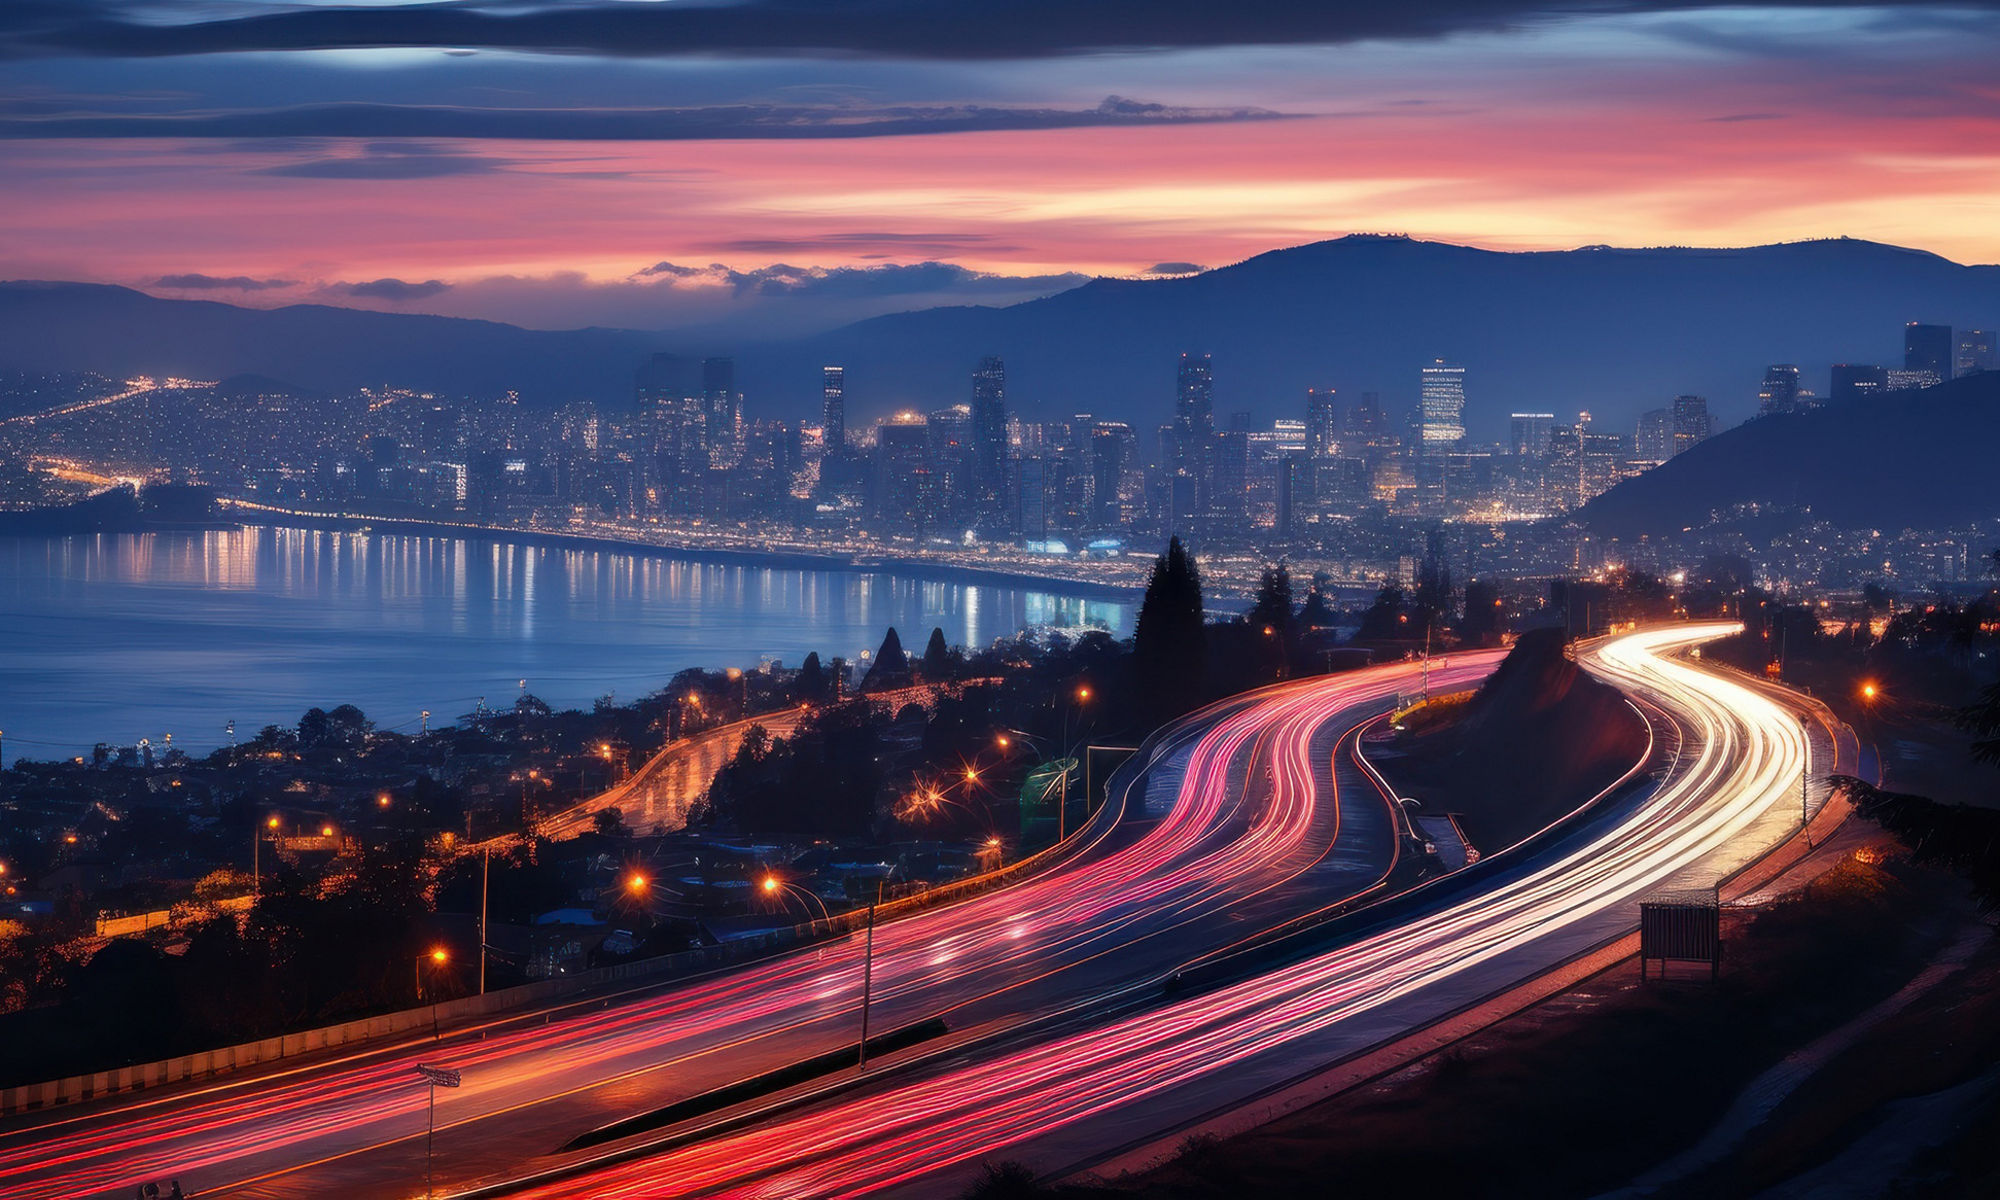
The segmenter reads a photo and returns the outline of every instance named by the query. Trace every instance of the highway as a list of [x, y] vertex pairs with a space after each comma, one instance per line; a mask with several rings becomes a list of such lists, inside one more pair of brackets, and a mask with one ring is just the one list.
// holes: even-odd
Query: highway
[[[259, 1196], [406, 1195], [424, 1174], [425, 1093], [412, 1071], [418, 1060], [461, 1069], [466, 1086], [438, 1094], [437, 1170], [441, 1190], [518, 1176], [588, 1156], [555, 1153], [569, 1138], [602, 1124], [854, 1041], [865, 939], [855, 935], [707, 977], [450, 1033], [440, 1042], [358, 1054], [348, 1059], [59, 1111], [0, 1128], [0, 1193], [10, 1197], [129, 1196], [138, 1182], [178, 1178], [190, 1194]], [[1056, 868], [1004, 890], [881, 925], [874, 934], [872, 1023], [880, 1031], [942, 1014], [961, 1045], [984, 1044], [1039, 1020], [1063, 1029], [1101, 1025], [1191, 957], [1239, 942], [1300, 913], [1382, 887], [1401, 854], [1393, 805], [1343, 751], [1355, 733], [1415, 687], [1420, 665], [1407, 663], [1285, 684], [1220, 703], [1155, 735]], [[1498, 664], [1498, 652], [1458, 656], [1430, 673], [1434, 690], [1471, 686]], [[680, 1185], [651, 1176], [618, 1184], [634, 1195], [680, 1194]], [[895, 1056], [870, 1068], [879, 1079], [897, 1077]], [[953, 1160], [923, 1152], [920, 1171]]]
[[1801, 773], [1813, 753], [1815, 774], [1847, 768], [1852, 743], [1831, 730], [1809, 733], [1798, 716], [1768, 695], [1669, 656], [1734, 627], [1711, 625], [1651, 631], [1594, 644], [1578, 653], [1584, 667], [1653, 707], [1651, 722], [1671, 761], [1658, 783], [1537, 853], [1497, 856], [1436, 886], [1436, 900], [1414, 915], [1298, 961], [1038, 1044], [980, 1057], [810, 1107], [747, 1129], [541, 1186], [524, 1194], [542, 1197], [949, 1195], [962, 1188], [980, 1161], [1014, 1157], [1051, 1176], [1080, 1169], [1264, 1094], [1532, 977], [1635, 926], [1637, 900], [1660, 887], [1720, 878], [1754, 859], [1798, 829]]

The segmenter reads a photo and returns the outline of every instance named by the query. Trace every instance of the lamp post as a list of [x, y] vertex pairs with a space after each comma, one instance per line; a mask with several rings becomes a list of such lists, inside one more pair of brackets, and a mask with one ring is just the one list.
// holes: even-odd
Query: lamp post
[[423, 965], [427, 959], [433, 964], [433, 986], [430, 988], [434, 1042], [440, 1038], [438, 1021], [435, 976], [436, 968], [441, 967], [449, 961], [449, 952], [441, 944], [415, 958], [414, 971], [419, 1003], [425, 998], [422, 977]]
[[[253, 898], [261, 897], [261, 843], [264, 838], [261, 830], [253, 826]], [[270, 830], [274, 839], [280, 824], [280, 818], [273, 814], [264, 822], [264, 828]]]

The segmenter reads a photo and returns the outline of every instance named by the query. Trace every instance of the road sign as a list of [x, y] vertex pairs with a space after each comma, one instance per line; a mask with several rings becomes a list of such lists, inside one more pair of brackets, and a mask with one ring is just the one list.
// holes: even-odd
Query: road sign
[[414, 1069], [426, 1078], [431, 1085], [453, 1088], [461, 1087], [461, 1073], [456, 1069], [437, 1067], [419, 1063]]

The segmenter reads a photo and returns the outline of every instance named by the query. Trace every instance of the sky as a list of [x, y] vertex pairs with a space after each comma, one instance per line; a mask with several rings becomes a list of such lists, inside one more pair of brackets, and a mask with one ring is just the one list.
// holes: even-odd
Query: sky
[[883, 312], [948, 303], [1009, 304], [1096, 277], [1179, 273], [1350, 232], [1394, 232], [1497, 249], [1753, 244], [1845, 235], [1914, 246], [1969, 264], [2000, 261], [2000, 5], [1706, 5], [1667, 0], [1550, 3], [1316, 0], [497, 0], [269, 3], [265, 0], [9, 0], [0, 7], [0, 278], [82, 279], [259, 307], [304, 301], [498, 319], [546, 329], [591, 325], [800, 333]]

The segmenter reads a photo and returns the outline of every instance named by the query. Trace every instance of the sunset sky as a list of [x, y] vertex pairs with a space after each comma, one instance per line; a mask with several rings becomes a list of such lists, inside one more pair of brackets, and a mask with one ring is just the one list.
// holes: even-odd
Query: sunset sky
[[303, 300], [504, 319], [537, 326], [702, 324], [753, 319], [783, 330], [938, 302], [1005, 302], [1062, 288], [1084, 276], [1219, 265], [1268, 249], [1357, 231], [1397, 232], [1494, 248], [1756, 243], [1845, 235], [1915, 246], [1964, 262], [2000, 263], [2000, 19], [1992, 5], [1860, 7], [1458, 3], [1398, 5], [1157, 0], [809, 0], [321, 5], [238, 0], [16, 0], [0, 12], [0, 277], [84, 279], [262, 306]]

